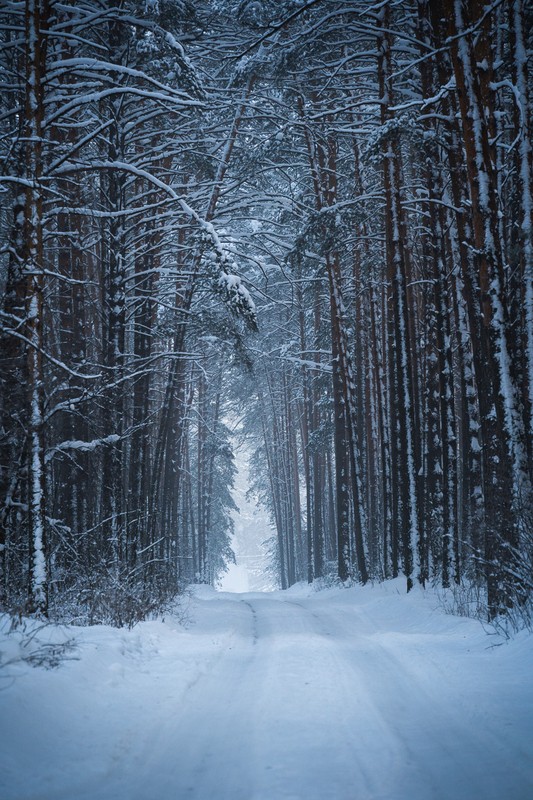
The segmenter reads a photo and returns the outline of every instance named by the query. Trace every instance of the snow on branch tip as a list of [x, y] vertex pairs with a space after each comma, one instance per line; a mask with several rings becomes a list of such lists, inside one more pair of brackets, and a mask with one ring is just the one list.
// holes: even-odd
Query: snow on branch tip
[[257, 330], [257, 321], [255, 305], [248, 290], [238, 275], [232, 274], [221, 270], [218, 280], [218, 285], [225, 295], [226, 301], [234, 312], [243, 317], [248, 325], [254, 330]]
[[232, 256], [223, 244], [211, 223], [198, 219], [202, 232], [203, 245], [208, 252], [204, 252], [204, 264], [212, 272], [215, 265], [214, 285], [217, 291], [221, 292], [226, 303], [232, 312], [243, 319], [252, 330], [257, 330], [257, 320], [255, 303], [241, 278], [234, 271], [236, 265]]

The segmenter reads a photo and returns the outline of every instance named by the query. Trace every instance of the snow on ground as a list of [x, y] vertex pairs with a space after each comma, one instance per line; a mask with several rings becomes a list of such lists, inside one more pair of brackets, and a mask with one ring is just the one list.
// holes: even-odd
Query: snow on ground
[[175, 618], [141, 624], [130, 631], [103, 627], [58, 629], [50, 626], [38, 632], [22, 653], [54, 661], [54, 652], [46, 644], [76, 637], [76, 647], [63, 649], [67, 659], [53, 670], [21, 661], [20, 635], [0, 637], [0, 661], [9, 663], [0, 670], [0, 793], [2, 800], [384, 800], [531, 800], [533, 796], [533, 636], [523, 633], [508, 643], [486, 633], [477, 621], [445, 615], [437, 606], [435, 595], [417, 590], [405, 596], [400, 581], [379, 586], [314, 592], [302, 585], [285, 592], [232, 594], [195, 586], [187, 611], [188, 625]]
[[222, 577], [219, 582], [219, 588], [223, 591], [242, 593], [250, 591], [249, 580], [249, 574], [246, 566], [237, 563], [229, 565], [227, 571]]

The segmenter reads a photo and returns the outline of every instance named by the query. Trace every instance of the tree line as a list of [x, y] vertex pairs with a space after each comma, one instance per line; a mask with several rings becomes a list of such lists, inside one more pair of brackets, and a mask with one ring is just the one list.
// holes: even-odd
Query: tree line
[[533, 363], [533, 233], [530, 57], [533, 14], [522, 0], [451, 0], [264, 2], [170, 2], [25, 0], [0, 7], [2, 254], [0, 486], [0, 590], [5, 607], [125, 623], [161, 606], [180, 584], [193, 580], [214, 582], [231, 556], [234, 460], [229, 420], [240, 414], [242, 429], [255, 446], [253, 489], [272, 515], [274, 556], [281, 586], [324, 578], [365, 581], [405, 575], [408, 590], [417, 582], [474, 588], [479, 608], [490, 617], [526, 606], [532, 589]]

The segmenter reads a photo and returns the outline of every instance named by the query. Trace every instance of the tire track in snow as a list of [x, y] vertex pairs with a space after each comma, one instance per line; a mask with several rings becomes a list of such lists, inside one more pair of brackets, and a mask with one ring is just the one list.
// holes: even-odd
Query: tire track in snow
[[[445, 670], [438, 662], [439, 650], [425, 647], [417, 654], [417, 637], [379, 628], [363, 608], [347, 603], [330, 603], [319, 595], [299, 602], [289, 596], [250, 595], [211, 599], [203, 608], [208, 627], [220, 649], [171, 706], [156, 707], [141, 741], [115, 759], [107, 782], [78, 797], [82, 800], [220, 800], [421, 800], [525, 800], [528, 776], [519, 772], [508, 779], [509, 793], [501, 795], [503, 759], [512, 756], [494, 737], [494, 730], [480, 730], [465, 717], [472, 706], [463, 693], [450, 691]], [[449, 706], [450, 696], [465, 704], [464, 712]], [[135, 793], [132, 788], [130, 772], [138, 776]], [[223, 626], [232, 625], [231, 636]], [[491, 781], [496, 770], [499, 780]]]
[[240, 601], [249, 608], [252, 614], [253, 624], [253, 645], [256, 645], [258, 640], [257, 619], [257, 613], [251, 602], [244, 599]]
[[[248, 677], [253, 670], [257, 640], [255, 611], [250, 602], [233, 601], [236, 608], [245, 610], [229, 647], [222, 651], [210, 670], [202, 674], [187, 691], [163, 735], [159, 735], [157, 743], [151, 747], [147, 769], [148, 774], [157, 775], [157, 800], [194, 798], [198, 800], [220, 799], [249, 800], [252, 796], [244, 758], [243, 742], [251, 741], [250, 725], [239, 698], [245, 696], [247, 706], [252, 706], [254, 686], [248, 686]], [[137, 800], [144, 800], [152, 796], [149, 782], [138, 791]]]
[[[417, 637], [376, 630], [373, 622], [361, 607], [354, 607], [352, 618], [318, 603], [319, 614], [304, 608], [331, 631], [333, 644], [344, 652], [341, 657], [350, 680], [358, 680], [366, 685], [384, 725], [397, 742], [396, 750], [402, 753], [401, 761], [390, 765], [389, 770], [394, 776], [395, 791], [382, 796], [393, 800], [420, 796], [420, 786], [426, 787], [424, 797], [428, 800], [478, 800], [501, 800], [502, 781], [509, 786], [505, 800], [524, 800], [533, 794], [530, 771], [517, 764], [514, 750], [505, 746], [500, 732], [477, 724], [468, 715], [472, 705], [465, 691], [456, 686], [449, 686], [446, 671], [436, 660], [428, 659], [426, 649], [420, 654], [409, 640]], [[405, 645], [409, 646], [412, 656], [411, 664], [401, 653]], [[524, 794], [524, 787], [529, 784], [531, 793]], [[509, 764], [513, 764], [514, 775], [509, 775]], [[387, 767], [381, 757], [382, 770]], [[456, 701], [450, 702], [450, 694]]]

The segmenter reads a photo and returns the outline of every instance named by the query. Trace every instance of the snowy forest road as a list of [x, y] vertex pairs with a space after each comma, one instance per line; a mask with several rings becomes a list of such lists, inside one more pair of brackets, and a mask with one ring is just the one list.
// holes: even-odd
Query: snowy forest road
[[398, 598], [376, 587], [365, 594], [359, 590], [306, 593], [302, 589], [266, 594], [233, 595], [200, 588], [191, 602], [191, 624], [185, 632], [175, 621], [144, 623], [131, 632], [106, 630], [120, 642], [108, 664], [110, 641], [101, 642], [92, 653], [100, 659], [96, 666], [88, 654], [62, 670], [64, 702], [80, 703], [79, 686], [68, 682], [68, 674], [96, 668], [94, 705], [81, 708], [77, 739], [59, 726], [48, 725], [57, 756], [42, 754], [43, 764], [31, 760], [31, 741], [26, 763], [13, 773], [10, 800], [46, 799], [85, 800], [368, 800], [529, 800], [533, 795], [533, 759], [531, 729], [533, 694], [530, 689], [531, 637], [495, 649], [477, 622], [446, 616], [415, 597]]

